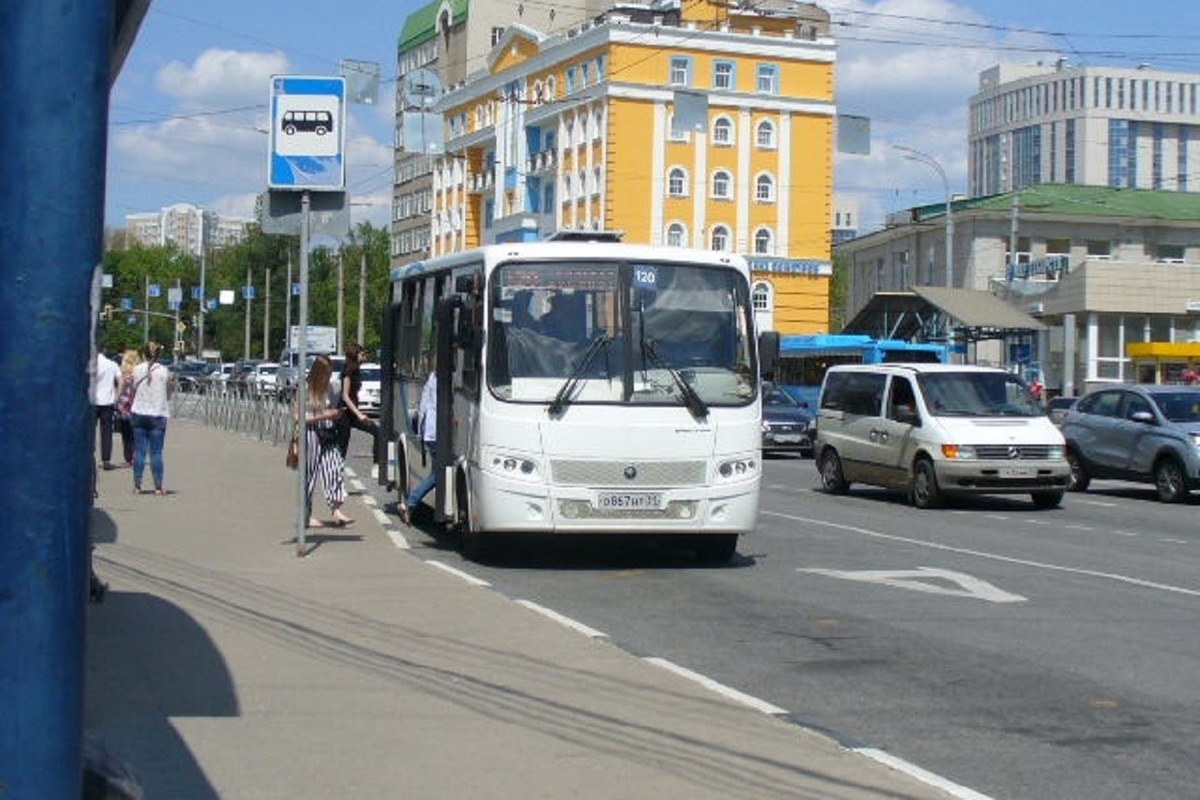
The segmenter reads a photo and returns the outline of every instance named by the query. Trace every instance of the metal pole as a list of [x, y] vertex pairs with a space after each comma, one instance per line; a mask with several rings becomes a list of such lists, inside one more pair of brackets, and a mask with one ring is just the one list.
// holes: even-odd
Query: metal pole
[[290, 250], [289, 248], [287, 258], [287, 269], [285, 299], [285, 337], [286, 347], [291, 347], [291, 342], [290, 338], [292, 325], [292, 306], [291, 295], [292, 297], [293, 269]]
[[264, 291], [264, 309], [263, 332], [263, 359], [270, 361], [269, 335], [270, 315], [270, 277], [271, 271], [269, 266], [265, 268]]
[[243, 292], [245, 303], [244, 344], [244, 359], [250, 359], [251, 306], [252, 301], [250, 296], [251, 278], [251, 270], [248, 263], [246, 270], [246, 277]]
[[308, 397], [306, 368], [307, 360], [309, 241], [310, 231], [309, 227], [310, 193], [305, 191], [301, 194], [299, 265], [299, 277], [300, 291], [298, 311], [299, 334], [297, 338], [298, 375], [295, 399], [298, 422], [299, 464], [297, 471], [297, 488], [296, 553], [298, 557], [305, 557], [305, 537], [309, 511], [307, 506], [308, 456], [307, 428], [304, 421]]
[[942, 182], [945, 200], [945, 254], [946, 258], [945, 281], [946, 288], [952, 288], [954, 284], [953, 274], [954, 258], [953, 254], [954, 230], [952, 199], [949, 188], [946, 172], [938, 161], [928, 154], [910, 147], [902, 145], [893, 145], [894, 148], [901, 151], [906, 159], [923, 163], [935, 170]]
[[337, 255], [337, 299], [336, 328], [337, 348], [339, 352], [344, 351], [344, 341], [343, 337], [344, 323], [344, 266], [343, 251], [340, 245]]
[[143, 319], [143, 344], [149, 342], [149, 322], [150, 318], [149, 307], [149, 275], [147, 274], [144, 283], [144, 296]]
[[365, 329], [364, 327], [366, 284], [366, 252], [365, 247], [361, 250], [359, 280], [359, 296], [358, 311], [357, 338], [356, 340], [361, 346], [364, 342]]
[[[0, 367], [7, 376], [21, 376], [0, 386], [0, 438], [21, 445], [0, 448], [0, 505], [5, 512], [0, 560], [0, 740], [0, 796], [15, 798], [76, 798], [81, 797], [86, 597], [89, 577], [89, 526], [93, 496], [95, 415], [86, 398], [95, 361], [92, 338], [99, 310], [110, 51], [115, 3], [47, 0], [40, 2], [0, 2], [0, 75], [4, 75], [6, 124], [0, 127], [0, 214], [4, 246], [0, 302]], [[32, 353], [43, 367], [30, 369]]]
[[205, 282], [206, 278], [206, 253], [207, 249], [202, 242], [200, 265], [200, 291], [197, 346], [197, 354], [200, 358], [204, 358], [204, 319], [206, 307]]

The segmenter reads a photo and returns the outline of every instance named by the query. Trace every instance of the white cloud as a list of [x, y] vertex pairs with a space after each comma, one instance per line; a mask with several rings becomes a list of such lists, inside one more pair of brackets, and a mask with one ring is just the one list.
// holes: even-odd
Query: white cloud
[[1056, 53], [1046, 37], [990, 25], [987, 19], [968, 7], [945, 0], [883, 0], [879, 2], [852, 2], [827, 5], [835, 23], [834, 34], [838, 43], [835, 99], [840, 113], [870, 117], [872, 129], [871, 156], [836, 156], [836, 193], [857, 200], [863, 232], [879, 227], [887, 213], [945, 199], [940, 176], [930, 166], [905, 159], [893, 146], [901, 144], [918, 149], [937, 161], [946, 173], [951, 192], [966, 192], [967, 122], [970, 96], [978, 90], [978, 73], [1001, 62], [1027, 63], [1053, 59]]
[[288, 59], [281, 53], [248, 52], [219, 49], [209, 49], [200, 54], [190, 66], [174, 60], [160, 70], [155, 79], [157, 90], [190, 105], [228, 102], [232, 105], [251, 103], [266, 104], [270, 89], [269, 79], [272, 75], [289, 73]]

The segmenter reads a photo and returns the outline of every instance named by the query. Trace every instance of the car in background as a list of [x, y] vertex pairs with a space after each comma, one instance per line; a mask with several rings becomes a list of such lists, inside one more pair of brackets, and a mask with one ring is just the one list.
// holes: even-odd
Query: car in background
[[1077, 397], [1069, 397], [1061, 396], [1050, 399], [1046, 404], [1046, 410], [1051, 422], [1060, 427], [1067, 412], [1074, 406], [1078, 399]]
[[1119, 385], [1095, 390], [1082, 396], [1064, 418], [1062, 428], [1072, 473], [1069, 490], [1085, 491], [1093, 479], [1116, 479], [1154, 483], [1160, 499], [1166, 502], [1182, 502], [1193, 489], [1200, 488], [1200, 387], [1169, 385]]
[[218, 365], [211, 371], [207, 377], [210, 391], [222, 392], [227, 388], [229, 379], [236, 365], [232, 362], [225, 362]]
[[380, 414], [381, 398], [381, 366], [377, 363], [363, 363], [360, 368], [361, 384], [358, 396], [358, 406], [363, 413], [371, 417], [376, 417]]
[[175, 378], [177, 388], [181, 391], [200, 393], [204, 392], [208, 383], [208, 375], [213, 371], [213, 365], [203, 361], [184, 361], [175, 365], [172, 370]]
[[274, 362], [261, 362], [255, 364], [252, 370], [246, 377], [247, 386], [252, 394], [263, 396], [274, 396], [276, 392], [276, 378], [280, 365]]
[[796, 452], [807, 455], [812, 455], [814, 434], [813, 425], [814, 416], [806, 404], [799, 402], [782, 389], [765, 381], [762, 385], [762, 419], [761, 423], [762, 437], [761, 444], [763, 452]]

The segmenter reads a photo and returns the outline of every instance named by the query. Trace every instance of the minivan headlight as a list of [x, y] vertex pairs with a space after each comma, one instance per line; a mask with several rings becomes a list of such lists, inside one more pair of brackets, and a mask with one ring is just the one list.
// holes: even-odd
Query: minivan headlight
[[1194, 447], [1200, 448], [1200, 434], [1193, 433], [1191, 436]]
[[969, 460], [977, 458], [974, 446], [965, 445], [943, 444], [941, 447], [942, 453], [945, 458], [953, 460]]

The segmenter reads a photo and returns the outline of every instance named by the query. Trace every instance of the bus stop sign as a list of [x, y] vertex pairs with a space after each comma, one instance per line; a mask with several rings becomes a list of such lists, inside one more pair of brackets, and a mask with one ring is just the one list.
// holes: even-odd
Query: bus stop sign
[[343, 77], [273, 76], [271, 80], [271, 116], [268, 188], [276, 189], [342, 191], [345, 183], [345, 162], [344, 158], [346, 85]]

